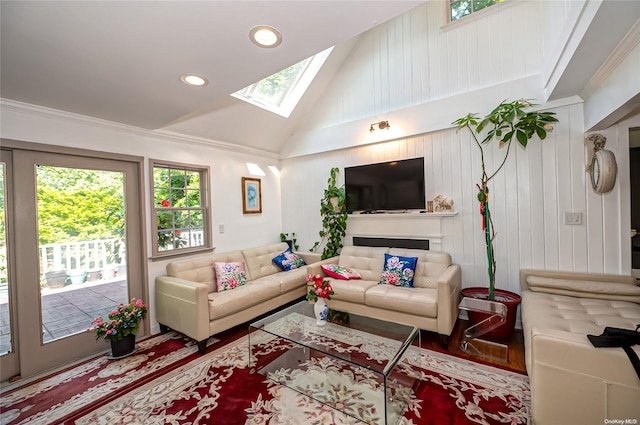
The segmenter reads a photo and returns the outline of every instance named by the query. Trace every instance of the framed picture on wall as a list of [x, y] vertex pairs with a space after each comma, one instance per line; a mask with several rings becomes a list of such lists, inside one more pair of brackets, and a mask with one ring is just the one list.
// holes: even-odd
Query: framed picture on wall
[[262, 213], [261, 192], [261, 180], [256, 178], [246, 177], [242, 177], [243, 205], [243, 213], [245, 214]]

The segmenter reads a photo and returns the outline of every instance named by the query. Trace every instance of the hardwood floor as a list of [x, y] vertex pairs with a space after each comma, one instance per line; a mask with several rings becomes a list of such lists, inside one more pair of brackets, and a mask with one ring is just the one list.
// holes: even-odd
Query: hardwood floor
[[[491, 364], [526, 374], [523, 333], [521, 329], [516, 329], [509, 341], [503, 341], [509, 346], [507, 362], [503, 362], [486, 357], [477, 357], [469, 355], [460, 350], [459, 345], [463, 332], [469, 325], [467, 320], [458, 319], [452, 334], [449, 338], [448, 348], [446, 352], [454, 356]], [[222, 341], [215, 345], [222, 345], [247, 334], [249, 322], [235, 327], [229, 330], [214, 336]], [[433, 332], [421, 331], [421, 338], [422, 347], [439, 351], [444, 351], [440, 343], [440, 339], [438, 334]], [[488, 350], [488, 354], [493, 354]]]
[[[469, 325], [468, 321], [460, 319], [459, 318], [449, 339], [448, 349], [445, 351], [457, 357], [483, 362], [511, 369], [526, 374], [525, 358], [523, 333], [521, 329], [515, 329], [513, 334], [510, 340], [501, 342], [508, 345], [508, 358], [506, 362], [499, 361], [488, 357], [481, 357], [471, 356], [460, 350], [459, 346], [463, 332]], [[443, 351], [437, 333], [422, 331], [422, 347], [439, 351]], [[498, 356], [497, 352], [493, 352], [489, 349], [486, 354]]]

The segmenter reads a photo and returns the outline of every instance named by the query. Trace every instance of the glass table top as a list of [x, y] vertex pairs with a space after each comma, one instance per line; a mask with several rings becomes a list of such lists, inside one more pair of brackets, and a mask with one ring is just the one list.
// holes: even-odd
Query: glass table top
[[[347, 361], [385, 375], [389, 374], [407, 349], [419, 334], [419, 328], [358, 315], [330, 310], [328, 322], [325, 326], [317, 326], [313, 310], [313, 303], [303, 301], [250, 324], [250, 333], [259, 330], [341, 360]], [[364, 349], [375, 352], [373, 361], [365, 356], [352, 355], [355, 351]]]
[[407, 375], [402, 367], [397, 365], [404, 359], [419, 361], [420, 355], [418, 348], [412, 346], [415, 339], [421, 335], [418, 328], [354, 314], [329, 310], [328, 323], [323, 326], [317, 325], [313, 310], [314, 304], [303, 301], [249, 324], [249, 373], [258, 373], [278, 383], [368, 424], [375, 425], [396, 425], [401, 421], [413, 392], [412, 388], [419, 378]]

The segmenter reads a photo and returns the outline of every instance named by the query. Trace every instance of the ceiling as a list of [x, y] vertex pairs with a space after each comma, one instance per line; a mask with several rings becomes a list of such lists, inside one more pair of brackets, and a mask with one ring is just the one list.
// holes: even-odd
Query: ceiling
[[[332, 46], [337, 45], [318, 79], [326, 85], [347, 54], [357, 35], [424, 2], [422, 1], [11, 1], [1, 0], [0, 5], [1, 97], [148, 129], [161, 130], [278, 153], [304, 111], [316, 102], [312, 95], [305, 96], [299, 109], [286, 119], [231, 98], [229, 94]], [[272, 25], [281, 32], [284, 41], [277, 48], [265, 49], [251, 44], [248, 36], [250, 29], [258, 25]], [[180, 76], [188, 71], [204, 76], [210, 81], [206, 87], [190, 87], [180, 82]]]

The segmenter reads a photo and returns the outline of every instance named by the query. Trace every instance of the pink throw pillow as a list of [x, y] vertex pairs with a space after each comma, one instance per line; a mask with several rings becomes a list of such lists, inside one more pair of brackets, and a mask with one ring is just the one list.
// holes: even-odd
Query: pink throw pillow
[[352, 269], [333, 264], [329, 264], [325, 265], [322, 265], [321, 268], [326, 275], [334, 278], [344, 280], [357, 279], [361, 279], [361, 275], [359, 273]]
[[245, 285], [247, 283], [244, 263], [240, 262], [232, 262], [228, 263], [220, 262], [214, 262], [214, 268], [216, 276], [217, 286], [217, 291], [221, 291], [233, 289], [239, 286]]

